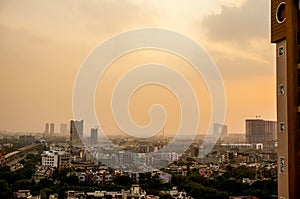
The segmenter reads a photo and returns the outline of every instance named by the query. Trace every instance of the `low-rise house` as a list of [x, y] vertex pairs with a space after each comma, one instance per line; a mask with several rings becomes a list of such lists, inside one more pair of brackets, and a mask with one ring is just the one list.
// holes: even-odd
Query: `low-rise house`
[[35, 196], [31, 195], [30, 190], [18, 190], [18, 191], [13, 193], [13, 197], [11, 198], [16, 199], [41, 199], [41, 196]]
[[58, 199], [58, 194], [51, 194], [50, 196], [49, 194], [49, 199]]
[[193, 199], [189, 196], [187, 196], [187, 194], [184, 190], [182, 191], [178, 191], [177, 187], [175, 186], [173, 187], [172, 188], [172, 189], [168, 191], [162, 191], [159, 193], [163, 195], [167, 195], [167, 194], [171, 196], [172, 198], [177, 199]]

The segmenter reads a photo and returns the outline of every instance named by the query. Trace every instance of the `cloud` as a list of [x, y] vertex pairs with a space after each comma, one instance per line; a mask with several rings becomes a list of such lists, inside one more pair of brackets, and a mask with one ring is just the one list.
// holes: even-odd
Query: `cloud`
[[202, 22], [203, 26], [207, 32], [207, 36], [209, 40], [220, 42], [227, 42], [244, 43], [250, 40], [260, 38], [265, 38], [269, 36], [269, 18], [270, 20], [269, 1], [267, 0], [248, 0], [239, 7], [235, 7], [223, 6], [220, 14], [212, 14], [205, 17]]
[[274, 48], [270, 42], [269, 36], [270, 22], [270, 6], [268, 0], [247, 0], [239, 6], [222, 6], [222, 10], [217, 14], [211, 14], [203, 18], [201, 30], [206, 32], [207, 41], [206, 45], [215, 62], [217, 63], [225, 78], [231, 79], [229, 78], [239, 79], [242, 81], [264, 76], [275, 77]]
[[21, 27], [49, 36], [47, 37], [58, 38], [64, 40], [78, 40], [88, 42], [94, 39], [98, 40], [116, 33], [143, 26], [151, 26], [159, 15], [150, 4], [145, 1], [138, 3], [132, 1], [124, 0], [120, 1], [110, 0], [94, 1], [96, 0], [68, 0], [64, 1], [52, 0], [38, 1], [40, 0], [17, 1], [11, 0], [13, 1], [4, 1], [1, 3], [0, 22], [15, 27]]

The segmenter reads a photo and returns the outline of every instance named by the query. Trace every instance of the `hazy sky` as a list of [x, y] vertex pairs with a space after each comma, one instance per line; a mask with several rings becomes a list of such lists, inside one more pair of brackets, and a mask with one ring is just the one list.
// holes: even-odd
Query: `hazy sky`
[[[58, 130], [59, 123], [68, 123], [72, 116], [72, 100], [73, 84], [80, 66], [91, 51], [100, 43], [118, 33], [138, 28], [149, 27], [167, 28], [184, 34], [201, 44], [207, 51], [220, 70], [225, 86], [227, 98], [227, 104], [226, 123], [230, 132], [244, 132], [244, 120], [251, 116], [260, 115], [265, 119], [276, 119], [275, 68], [274, 46], [270, 44], [270, 0], [191, 0], [187, 1], [173, 0], [42, 0], [0, 0], [0, 130], [15, 131], [43, 131], [45, 122], [55, 122]], [[199, 132], [204, 132], [208, 125], [210, 114], [210, 106], [209, 94], [201, 77], [194, 77], [193, 72], [188, 63], [171, 54], [152, 50], [146, 50], [128, 54], [122, 57], [112, 64], [99, 84], [96, 95], [96, 107], [98, 116], [104, 128], [112, 132], [117, 131], [110, 112], [110, 93], [114, 84], [126, 71], [135, 66], [151, 62], [163, 63], [173, 67], [190, 78], [191, 84], [198, 92], [196, 93], [201, 107], [201, 119]], [[169, 116], [164, 130], [168, 134], [175, 132], [180, 118], [178, 103], [175, 98], [170, 92], [159, 87], [147, 86], [134, 94], [130, 102], [131, 114], [136, 123], [144, 125], [149, 122], [147, 110], [154, 103], [164, 104]]]

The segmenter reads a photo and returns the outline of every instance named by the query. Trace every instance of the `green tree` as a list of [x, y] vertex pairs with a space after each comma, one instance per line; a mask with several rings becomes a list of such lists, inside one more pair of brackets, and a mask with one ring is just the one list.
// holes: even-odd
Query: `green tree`
[[229, 178], [234, 178], [239, 179], [248, 178], [253, 179], [255, 176], [255, 171], [253, 171], [250, 167], [244, 166], [239, 166], [239, 167], [230, 169], [222, 175], [224, 176], [222, 177]]
[[204, 195], [203, 198], [208, 199], [228, 199], [229, 195], [225, 192], [221, 192], [217, 191], [216, 192], [210, 193]]
[[19, 180], [15, 182], [13, 188], [14, 186], [14, 191], [20, 190], [21, 189], [30, 190], [32, 185], [32, 181], [27, 179], [23, 179]]
[[254, 189], [256, 190], [248, 190], [244, 191], [244, 195], [248, 195], [255, 196], [261, 199], [268, 199], [272, 197], [269, 197], [267, 192], [263, 190], [259, 189]]
[[187, 180], [190, 181], [195, 182], [201, 184], [205, 186], [208, 186], [208, 179], [197, 173], [198, 174], [191, 174], [190, 177], [189, 175]]
[[113, 182], [117, 185], [121, 186], [123, 190], [124, 189], [126, 190], [130, 188], [132, 183], [132, 179], [128, 176], [127, 175], [123, 175], [121, 176], [116, 176], [113, 180]]
[[173, 199], [173, 197], [169, 194], [162, 194], [164, 195], [160, 195], [160, 199]]
[[55, 193], [54, 190], [53, 190], [49, 188], [45, 188], [40, 191], [41, 197], [41, 199], [48, 199], [50, 194], [54, 194]]
[[231, 194], [232, 195], [240, 195], [244, 192], [242, 191], [248, 188], [248, 185], [243, 183], [242, 182], [241, 180], [237, 180], [237, 179], [232, 178], [230, 179], [225, 179], [225, 180], [221, 182], [221, 186], [220, 186], [222, 191], [225, 191]]
[[0, 180], [0, 191], [1, 189], [0, 194], [0, 198], [11, 198], [12, 194], [11, 195], [12, 191], [10, 185], [4, 180]]
[[173, 185], [177, 186], [181, 189], [183, 189], [183, 185], [184, 187], [188, 182], [188, 177], [186, 176], [181, 175], [177, 174], [176, 175], [172, 175], [171, 182]]
[[63, 184], [67, 183], [66, 184], [75, 186], [79, 184], [79, 180], [77, 176], [74, 174], [69, 175], [71, 176], [65, 176], [61, 178], [61, 183]]
[[39, 183], [41, 187], [45, 188], [49, 188], [53, 186], [54, 186], [54, 184], [52, 180], [46, 179], [41, 179]]

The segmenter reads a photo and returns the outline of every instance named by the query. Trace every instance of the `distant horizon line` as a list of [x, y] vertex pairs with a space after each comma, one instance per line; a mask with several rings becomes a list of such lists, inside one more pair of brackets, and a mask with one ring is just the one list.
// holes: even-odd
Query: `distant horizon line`
[[[0, 134], [4, 133], [21, 134], [44, 134], [44, 132], [30, 131], [14, 131], [0, 130]], [[126, 136], [130, 137], [132, 136], [122, 134], [120, 133], [112, 133], [111, 137], [112, 136], [122, 136], [126, 137]], [[228, 132], [228, 134], [246, 134], [246, 132], [234, 132], [232, 133]], [[154, 137], [158, 136], [165, 137], [171, 137], [171, 135], [166, 134], [163, 136], [158, 134], [161, 134], [159, 133], [155, 136]], [[52, 133], [55, 135], [66, 135], [70, 133], [64, 134], [57, 132]], [[207, 135], [207, 133], [203, 133], [204, 132], [200, 133], [195, 134], [197, 135]], [[187, 134], [184, 136], [193, 136], [193, 134]], [[50, 133], [47, 134], [50, 135]], [[86, 134], [85, 132], [84, 136]]]

